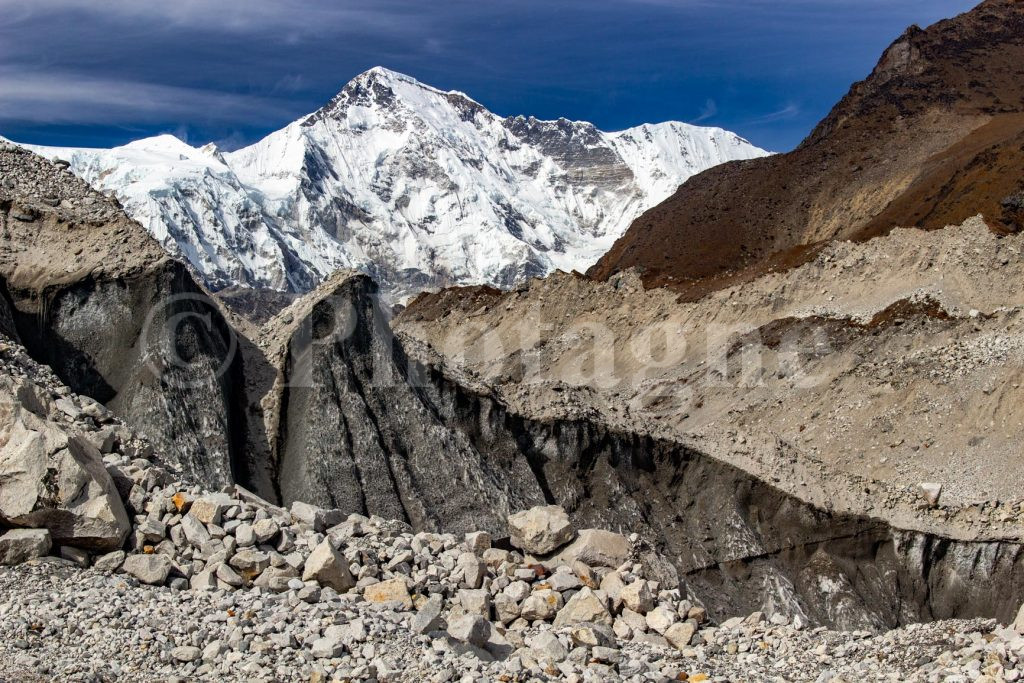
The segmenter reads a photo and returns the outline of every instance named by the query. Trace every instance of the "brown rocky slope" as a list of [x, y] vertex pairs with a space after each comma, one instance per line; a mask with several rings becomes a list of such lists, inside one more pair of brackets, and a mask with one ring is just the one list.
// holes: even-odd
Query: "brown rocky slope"
[[670, 285], [693, 297], [732, 282], [748, 280], [760, 273], [801, 263], [831, 239], [864, 239], [887, 233], [894, 225], [933, 229], [962, 222], [980, 211], [993, 229], [1003, 232], [1021, 229], [1024, 155], [1024, 3], [1017, 0], [986, 0], [972, 11], [924, 29], [912, 26], [886, 51], [868, 79], [856, 84], [796, 150], [769, 158], [725, 164], [694, 177], [666, 201], [642, 215], [588, 274], [600, 280], [631, 267], [641, 267], [646, 286]]

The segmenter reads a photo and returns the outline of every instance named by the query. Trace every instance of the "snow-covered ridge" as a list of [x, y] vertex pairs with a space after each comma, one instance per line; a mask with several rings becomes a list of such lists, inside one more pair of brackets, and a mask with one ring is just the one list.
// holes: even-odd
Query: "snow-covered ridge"
[[353, 79], [325, 107], [241, 150], [225, 154], [210, 144], [198, 149], [166, 134], [112, 149], [77, 149], [30, 146], [42, 155], [69, 160], [72, 170], [102, 191], [109, 191], [169, 250], [187, 260], [213, 289], [236, 285], [304, 292], [339, 268], [355, 268], [373, 275], [391, 298], [398, 299], [420, 289], [455, 284], [511, 285], [554, 269], [583, 270], [597, 260], [640, 213], [668, 197], [685, 179], [722, 162], [767, 154], [731, 132], [673, 122], [645, 125], [609, 134], [585, 122], [497, 116], [461, 92], [439, 90], [378, 66]]

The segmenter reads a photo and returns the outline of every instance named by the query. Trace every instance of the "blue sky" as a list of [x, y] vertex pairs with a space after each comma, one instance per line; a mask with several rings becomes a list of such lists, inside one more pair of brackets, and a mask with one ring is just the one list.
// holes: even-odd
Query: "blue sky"
[[976, 2], [947, 0], [306, 0], [0, 0], [0, 134], [15, 140], [43, 144], [109, 146], [168, 131], [196, 145], [213, 140], [233, 149], [320, 107], [353, 76], [377, 64], [406, 73], [437, 87], [462, 90], [497, 113], [585, 119], [607, 130], [672, 119], [732, 129], [761, 146], [779, 151], [794, 147], [852, 83], [868, 74], [883, 49], [911, 23], [925, 25], [971, 8]]

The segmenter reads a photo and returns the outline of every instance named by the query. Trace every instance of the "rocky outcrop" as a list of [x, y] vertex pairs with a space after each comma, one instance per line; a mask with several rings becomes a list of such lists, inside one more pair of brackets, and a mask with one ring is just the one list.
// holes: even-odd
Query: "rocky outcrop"
[[6, 321], [37, 361], [50, 365], [68, 386], [109, 406], [149, 436], [162, 453], [211, 486], [230, 484], [232, 461], [243, 426], [240, 365], [236, 339], [220, 311], [181, 264], [171, 261], [139, 225], [129, 220], [115, 203], [95, 192], [67, 171], [23, 149], [4, 144], [0, 149], [0, 283], [11, 304], [9, 317], [0, 308], [0, 327]]

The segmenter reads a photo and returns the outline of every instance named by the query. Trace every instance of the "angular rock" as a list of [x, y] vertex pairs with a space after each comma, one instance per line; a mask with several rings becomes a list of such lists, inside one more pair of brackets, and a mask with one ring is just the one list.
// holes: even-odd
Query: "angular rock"
[[918, 485], [920, 494], [928, 506], [932, 508], [937, 507], [942, 491], [942, 483], [937, 483], [923, 482]]
[[191, 502], [188, 514], [204, 524], [212, 524], [219, 525], [224, 511], [233, 504], [232, 499], [225, 494], [207, 494]]
[[594, 529], [585, 529], [579, 531], [575, 540], [556, 554], [543, 559], [543, 565], [548, 566], [558, 566], [562, 565], [571, 566], [573, 562], [580, 561], [590, 566], [616, 568], [620, 566], [629, 558], [631, 551], [631, 546], [627, 538], [620, 534], [604, 530]]
[[465, 534], [465, 546], [471, 552], [480, 555], [485, 551], [491, 547], [492, 539], [490, 534], [484, 531], [470, 532]]
[[332, 545], [329, 539], [324, 539], [313, 551], [306, 560], [302, 577], [304, 581], [315, 580], [324, 586], [329, 586], [339, 593], [346, 592], [356, 585], [356, 581], [350, 571], [348, 561]]
[[615, 632], [608, 626], [603, 624], [585, 623], [581, 623], [580, 625], [573, 628], [571, 632], [571, 638], [574, 644], [579, 646], [594, 647], [602, 646], [605, 647], [614, 647], [616, 642]]
[[646, 614], [655, 607], [655, 596], [646, 580], [638, 579], [627, 585], [620, 590], [619, 596], [623, 605], [631, 610], [640, 614]]
[[612, 617], [601, 600], [592, 589], [584, 587], [569, 599], [558, 613], [554, 620], [554, 626], [557, 628], [574, 624], [588, 622], [603, 624], [610, 626], [613, 622]]
[[143, 583], [154, 585], [162, 585], [166, 580], [171, 570], [173, 564], [170, 558], [161, 554], [133, 554], [127, 556], [122, 564], [122, 570], [131, 575]]
[[102, 555], [93, 562], [93, 567], [98, 570], [108, 572], [114, 572], [121, 568], [123, 562], [126, 557], [126, 552], [119, 550]]
[[0, 437], [6, 436], [6, 442], [0, 454], [0, 518], [15, 526], [48, 529], [54, 543], [98, 550], [112, 550], [121, 546], [132, 527], [117, 490], [96, 449], [81, 436], [71, 436], [26, 411], [20, 411], [13, 423], [0, 427]]
[[496, 619], [506, 625], [519, 618], [521, 611], [518, 602], [504, 592], [496, 595], [493, 600], [493, 606]]
[[374, 584], [366, 587], [363, 592], [364, 599], [370, 602], [380, 603], [387, 602], [395, 602], [400, 603], [405, 609], [411, 609], [413, 604], [406, 585], [405, 579], [399, 577]]
[[456, 618], [449, 624], [447, 632], [453, 639], [482, 648], [487, 644], [491, 630], [491, 623], [479, 615], [466, 614]]
[[471, 552], [465, 552], [460, 555], [457, 564], [458, 568], [462, 571], [464, 581], [467, 586], [472, 589], [479, 588], [487, 571], [487, 566], [478, 556]]
[[252, 526], [253, 531], [257, 543], [262, 544], [270, 543], [277, 535], [279, 531], [279, 526], [277, 522], [272, 519], [263, 519], [255, 522]]
[[[180, 526], [189, 544], [195, 548], [201, 548], [210, 541], [212, 537], [203, 522], [196, 516], [191, 513], [182, 517], [180, 522]], [[193, 505], [193, 510], [195, 509], [195, 505]]]
[[645, 620], [650, 629], [664, 635], [671, 626], [676, 622], [677, 616], [675, 612], [664, 606], [659, 606], [647, 612]]
[[443, 598], [439, 595], [434, 594], [430, 597], [420, 608], [411, 620], [410, 627], [413, 632], [419, 634], [425, 634], [439, 629], [442, 623], [441, 616], [443, 605]]
[[556, 591], [544, 589], [535, 592], [528, 596], [521, 604], [521, 617], [529, 621], [542, 620], [546, 621], [554, 618], [559, 611], [565, 605], [562, 595]]
[[531, 638], [528, 642], [531, 653], [535, 657], [540, 661], [557, 663], [566, 659], [568, 655], [568, 651], [555, 634], [550, 631], [545, 631]]
[[482, 589], [461, 589], [458, 593], [458, 598], [461, 605], [466, 612], [470, 614], [476, 614], [486, 619], [490, 619], [491, 601], [491, 597], [489, 591]]
[[688, 647], [696, 631], [695, 627], [690, 622], [679, 622], [670, 626], [664, 633], [665, 639], [675, 648], [681, 650]]
[[10, 529], [0, 537], [0, 565], [13, 565], [20, 564], [28, 560], [45, 556], [50, 552], [52, 545], [51, 537], [49, 531], [45, 529]]
[[508, 523], [511, 545], [530, 553], [539, 554], [549, 554], [572, 540], [575, 532], [567, 514], [561, 506], [539, 506], [508, 516]]

